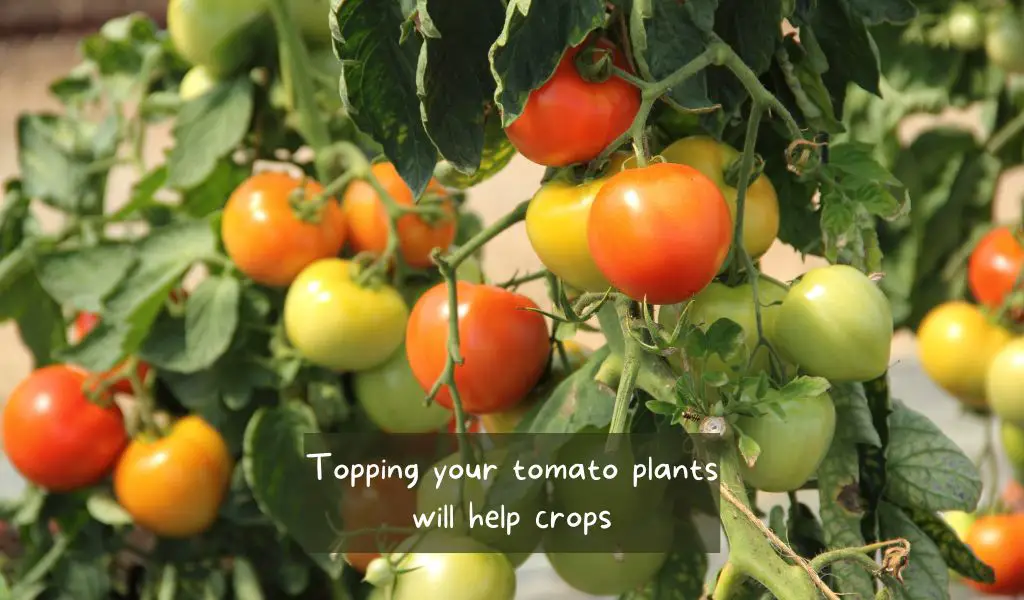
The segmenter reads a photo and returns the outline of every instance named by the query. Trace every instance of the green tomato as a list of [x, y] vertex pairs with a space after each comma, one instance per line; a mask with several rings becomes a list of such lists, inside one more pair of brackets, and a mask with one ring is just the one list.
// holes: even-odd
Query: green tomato
[[1000, 427], [1000, 436], [1004, 451], [1014, 471], [1018, 478], [1024, 477], [1024, 428], [1009, 422], [1003, 421]]
[[217, 85], [218, 81], [205, 66], [199, 65], [193, 67], [186, 73], [182, 79], [179, 90], [180, 97], [184, 102], [204, 95]]
[[[392, 582], [381, 586], [389, 600], [514, 600], [516, 585], [515, 571], [505, 556], [473, 539], [446, 532], [434, 531], [417, 543], [432, 547], [428, 551], [406, 553], [407, 543], [400, 544], [397, 552], [391, 555], [390, 559], [396, 562], [396, 570], [400, 571]], [[376, 566], [371, 562], [370, 570]]]
[[251, 61], [262, 37], [269, 29], [265, 0], [169, 0], [167, 14], [167, 27], [170, 38], [175, 48], [186, 60], [194, 65], [202, 65], [208, 69], [211, 76], [224, 77], [238, 71]]
[[[753, 467], [748, 466], [741, 456], [741, 472], [746, 482], [757, 489], [768, 492], [786, 492], [796, 490], [810, 479], [829, 450], [835, 432], [836, 416], [834, 405], [828, 393], [816, 397], [781, 400], [779, 407], [785, 416], [781, 417], [773, 410], [757, 417], [745, 416], [738, 417], [735, 426], [759, 444], [760, 452]], [[799, 441], [799, 450], [794, 445], [795, 441]]]
[[997, 353], [988, 366], [986, 377], [986, 397], [993, 412], [1004, 421], [1011, 422], [1019, 426], [1024, 426], [1024, 337], [1018, 337], [1007, 344]]
[[[544, 543], [547, 558], [558, 575], [570, 586], [585, 593], [597, 596], [618, 596], [638, 587], [651, 579], [664, 563], [673, 540], [673, 522], [666, 511], [658, 511], [626, 529], [609, 529], [616, 532], [611, 538], [605, 530], [591, 530], [585, 537], [581, 528], [556, 527], [545, 534]], [[558, 548], [577, 548], [600, 544], [601, 547], [610, 547], [616, 542], [625, 548], [642, 546], [648, 552], [561, 552]]]
[[452, 412], [434, 402], [426, 406], [424, 402], [426, 394], [414, 376], [408, 362], [404, 344], [385, 362], [374, 368], [356, 373], [353, 378], [353, 387], [357, 400], [370, 420], [385, 432], [405, 434], [436, 432], [447, 424], [452, 417]]
[[779, 310], [770, 340], [783, 357], [800, 366], [810, 375], [824, 377], [834, 381], [866, 381], [882, 375], [888, 369], [893, 331], [893, 321], [890, 304], [877, 285], [856, 268], [844, 265], [834, 265], [811, 270], [788, 292]]
[[[733, 288], [717, 282], [713, 282], [688, 302], [690, 307], [686, 314], [688, 322], [706, 332], [717, 320], [724, 318], [734, 321], [743, 329], [746, 352], [732, 359], [727, 363], [717, 355], [710, 356], [700, 365], [690, 365], [699, 371], [706, 369], [727, 372], [735, 378], [743, 374], [747, 359], [757, 346], [758, 334], [752, 288], [748, 283]], [[782, 302], [786, 295], [786, 288], [770, 280], [761, 278], [758, 285], [758, 294], [761, 307], [762, 330], [768, 340], [772, 339], [777, 316]], [[662, 306], [658, 318], [659, 323], [670, 332], [674, 329], [686, 304]], [[770, 356], [767, 348], [762, 345], [751, 363], [751, 375], [770, 369]], [[682, 372], [682, 354], [678, 353], [669, 358], [675, 368]], [[683, 341], [679, 340], [678, 347], [682, 347]]]
[[[478, 526], [470, 528], [464, 516], [456, 511], [455, 531], [462, 535], [466, 535], [479, 542], [504, 553], [513, 566], [518, 567], [529, 557], [540, 542], [543, 532], [532, 518], [543, 508], [542, 487], [538, 484], [519, 482], [513, 477], [502, 482], [524, 486], [518, 501], [506, 503], [506, 512], [518, 512], [522, 520], [509, 536], [505, 530]], [[462, 463], [460, 453], [454, 453], [434, 465], [423, 475], [422, 482], [417, 489], [417, 513], [428, 513], [449, 505], [458, 505], [460, 485], [446, 476], [438, 488], [435, 469]], [[487, 493], [504, 467], [499, 466], [499, 470], [493, 470], [486, 481], [468, 478], [464, 479], [463, 493], [468, 512], [469, 503], [473, 504], [473, 514], [478, 515], [489, 510], [500, 510], [499, 506], [487, 506]], [[505, 457], [504, 449], [494, 449], [484, 454], [482, 463], [501, 465]]]
[[316, 261], [303, 269], [289, 287], [284, 304], [284, 328], [288, 339], [298, 352], [311, 363], [337, 371], [356, 371], [370, 369], [387, 361], [401, 345], [404, 338], [408, 309], [398, 291], [385, 284], [367, 287], [360, 286], [352, 278], [353, 263], [332, 257]]
[[332, 38], [329, 22], [331, 0], [287, 0], [293, 17], [298, 26], [303, 37], [310, 43], [314, 45], [322, 45], [329, 44]]
[[995, 65], [1010, 73], [1024, 73], [1024, 24], [1020, 15], [1015, 10], [1007, 10], [992, 14], [988, 26], [988, 32], [985, 39], [985, 47], [989, 60]]
[[968, 3], [964, 2], [954, 5], [947, 16], [947, 26], [951, 43], [962, 50], [973, 50], [982, 46], [985, 39], [985, 25], [983, 15], [976, 7]]

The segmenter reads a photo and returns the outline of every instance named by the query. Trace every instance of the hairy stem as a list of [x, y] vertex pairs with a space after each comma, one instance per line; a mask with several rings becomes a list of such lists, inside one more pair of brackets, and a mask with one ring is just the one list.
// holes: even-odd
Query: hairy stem
[[609, 430], [609, 451], [616, 449], [613, 435], [627, 433], [628, 408], [635, 388], [640, 368], [640, 359], [642, 351], [638, 342], [628, 331], [635, 319], [638, 307], [637, 303], [623, 296], [616, 296], [615, 307], [623, 333], [625, 346], [623, 357], [622, 373], [619, 382]]

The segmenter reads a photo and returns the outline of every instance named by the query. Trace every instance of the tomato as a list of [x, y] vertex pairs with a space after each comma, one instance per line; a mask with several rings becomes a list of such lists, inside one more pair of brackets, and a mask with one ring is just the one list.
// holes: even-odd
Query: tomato
[[138, 438], [131, 442], [118, 464], [114, 475], [114, 490], [118, 501], [138, 525], [164, 537], [190, 537], [206, 531], [215, 521], [229, 484], [234, 462], [220, 433], [200, 417], [192, 415], [178, 420], [167, 435], [157, 440]]
[[[419, 544], [430, 546], [430, 551], [406, 552], [400, 547], [399, 551], [391, 555], [398, 573], [393, 582], [384, 586], [388, 600], [513, 600], [515, 596], [516, 581], [514, 568], [506, 557], [474, 539], [443, 531], [434, 531], [422, 539]], [[376, 567], [371, 564], [370, 571]]]
[[1010, 73], [1024, 73], [1024, 23], [1021, 16], [1016, 10], [1009, 9], [991, 14], [988, 24], [988, 30], [985, 40], [985, 49], [990, 62]]
[[337, 371], [356, 371], [369, 369], [382, 364], [397, 351], [402, 343], [408, 312], [407, 306], [398, 291], [385, 283], [362, 287], [353, 280], [354, 264], [347, 260], [332, 258], [316, 261], [302, 271], [288, 290], [284, 307], [284, 327], [288, 339], [304, 358], [314, 364]]
[[1013, 423], [1003, 421], [1000, 427], [1000, 437], [1004, 451], [1015, 474], [1018, 478], [1024, 476], [1024, 428]]
[[228, 255], [243, 273], [258, 283], [270, 286], [285, 286], [292, 282], [301, 270], [316, 260], [336, 256], [342, 248], [345, 237], [344, 214], [334, 198], [325, 201], [314, 223], [301, 220], [292, 207], [292, 195], [304, 194], [305, 201], [311, 200], [323, 191], [322, 185], [310, 180], [303, 181], [281, 172], [264, 172], [253, 175], [233, 191], [224, 209], [221, 228], [224, 245]]
[[[726, 318], [735, 322], [743, 329], [746, 351], [727, 363], [716, 355], [708, 357], [704, 365], [690, 365], [728, 373], [734, 369], [738, 369], [737, 376], [745, 374], [749, 355], [757, 347], [758, 334], [752, 288], [749, 283], [731, 287], [713, 281], [689, 302], [690, 307], [686, 314], [688, 322], [706, 332], [719, 319]], [[781, 304], [788, 290], [769, 279], [761, 278], [758, 284], [758, 295], [761, 308], [762, 330], [766, 338], [770, 340], [774, 332], [775, 323]], [[658, 322], [669, 332], [673, 331], [686, 305], [667, 305], [660, 308]], [[760, 347], [751, 365], [751, 375], [770, 369], [770, 358], [766, 347]], [[680, 373], [684, 369], [682, 352], [668, 358]], [[681, 350], [684, 343], [681, 339], [677, 345]]]
[[[79, 312], [75, 319], [72, 330], [72, 340], [76, 343], [82, 340], [101, 320], [98, 314], [87, 312]], [[134, 394], [130, 378], [122, 376], [108, 383], [110, 389], [115, 392], [123, 394]], [[115, 378], [122, 369], [124, 363], [120, 363], [110, 370], [99, 375], [99, 380], [105, 382]], [[149, 365], [143, 362], [138, 362], [136, 373], [140, 382], [144, 381], [148, 374], [150, 369]]]
[[1005, 421], [1024, 426], [1024, 337], [1018, 337], [1008, 343], [993, 357], [986, 374], [986, 398], [993, 413]]
[[1024, 248], [1010, 227], [999, 227], [988, 233], [978, 244], [972, 252], [968, 266], [968, 280], [972, 294], [982, 304], [991, 308], [999, 308], [1013, 289], [1015, 283], [1024, 266]]
[[453, 419], [451, 411], [433, 402], [429, 406], [425, 405], [425, 394], [412, 372], [403, 343], [383, 364], [374, 368], [356, 373], [353, 378], [353, 386], [357, 400], [371, 421], [384, 431], [392, 433], [426, 433], [436, 431]]
[[171, 40], [178, 53], [190, 63], [207, 67], [211, 74], [219, 77], [232, 74], [247, 65], [251, 61], [258, 46], [257, 39], [270, 29], [265, 2], [245, 0], [170, 0], [167, 9], [167, 29]]
[[[778, 406], [786, 416], [780, 417], [773, 409], [760, 416], [740, 416], [734, 425], [758, 444], [762, 450], [753, 467], [748, 466], [741, 458], [741, 471], [745, 480], [750, 485], [765, 492], [786, 492], [796, 490], [810, 479], [829, 450], [835, 432], [836, 418], [834, 405], [828, 393], [809, 398], [788, 398], [781, 401]], [[792, 442], [800, 439], [800, 452], [792, 452]]]
[[712, 181], [690, 166], [660, 163], [643, 168], [623, 170], [611, 177], [600, 189], [592, 205], [588, 225], [588, 244], [595, 263], [611, 284], [632, 298], [656, 304], [672, 304], [684, 301], [706, 286], [718, 272], [728, 253], [732, 237], [732, 222], [725, 199]]
[[[455, 380], [464, 410], [471, 414], [485, 414], [507, 410], [521, 401], [539, 380], [544, 371], [550, 350], [547, 327], [543, 315], [530, 309], [537, 309], [537, 305], [527, 297], [495, 286], [457, 282], [460, 353], [464, 363], [455, 367]], [[442, 283], [427, 291], [417, 302], [410, 316], [406, 332], [407, 353], [412, 370], [423, 389], [429, 390], [442, 373], [446, 362], [450, 310], [446, 283]], [[452, 400], [448, 388], [443, 386], [435, 400], [444, 407], [452, 408]]]
[[[737, 205], [737, 189], [725, 184], [725, 171], [741, 157], [740, 153], [729, 145], [719, 142], [709, 137], [697, 136], [679, 140], [666, 147], [660, 154], [667, 161], [693, 167], [712, 180], [720, 189], [728, 204], [731, 216], [735, 220]], [[762, 174], [748, 186], [744, 202], [744, 219], [743, 244], [748, 253], [755, 258], [765, 253], [775, 240], [779, 229], [779, 207], [776, 191], [767, 176]]]
[[1020, 542], [1024, 537], [1024, 515], [988, 515], [980, 517], [972, 524], [965, 541], [981, 561], [993, 568], [995, 575], [995, 583], [986, 584], [967, 579], [963, 581], [974, 589], [990, 594], [1013, 595], [1024, 593], [1024, 547]]
[[193, 67], [185, 74], [180, 83], [179, 92], [180, 97], [184, 102], [201, 96], [205, 94], [215, 87], [219, 82], [217, 78], [212, 75], [207, 67], [200, 65]]
[[602, 292], [611, 286], [595, 263], [588, 245], [588, 219], [595, 196], [608, 178], [603, 177], [578, 185], [559, 180], [553, 180], [543, 185], [530, 202], [526, 216], [526, 227], [531, 246], [546, 268], [571, 286], [581, 291]]
[[833, 265], [811, 270], [797, 283], [791, 287], [779, 310], [771, 340], [779, 353], [789, 361], [799, 365], [810, 375], [824, 377], [834, 381], [866, 381], [880, 376], [888, 369], [893, 331], [893, 319], [889, 302], [874, 282], [856, 268], [844, 265]]
[[947, 27], [951, 43], [956, 47], [965, 50], [973, 50], [982, 46], [985, 39], [985, 26], [983, 14], [974, 5], [964, 2], [953, 5], [948, 14]]
[[[405, 262], [411, 266], [421, 268], [432, 266], [430, 254], [435, 247], [445, 251], [454, 242], [456, 234], [456, 218], [454, 206], [446, 191], [437, 181], [432, 179], [426, 193], [441, 197], [444, 217], [435, 223], [429, 223], [419, 215], [408, 213], [399, 218], [396, 225], [401, 255]], [[379, 254], [385, 250], [388, 239], [388, 216], [384, 205], [374, 188], [365, 181], [358, 180], [351, 183], [344, 194], [343, 205], [348, 231], [348, 237], [353, 251]], [[381, 185], [399, 205], [410, 206], [414, 204], [412, 192], [391, 163], [377, 163], [372, 166], [372, 173]]]
[[[618, 596], [646, 583], [655, 575], [664, 563], [673, 538], [672, 522], [662, 512], [641, 521], [628, 529], [592, 530], [584, 537], [580, 528], [556, 527], [547, 533], [543, 541], [547, 557], [555, 571], [566, 584], [584, 593], [596, 596]], [[638, 547], [638, 539], [645, 550], [664, 548], [664, 551], [629, 552], [560, 552], [558, 548], [578, 548], [593, 544], [609, 547], [611, 542], [620, 540], [623, 547]], [[613, 522], [620, 515], [613, 512]]]
[[[521, 113], [505, 130], [508, 138], [523, 156], [538, 164], [556, 167], [593, 160], [608, 146], [629, 128], [639, 109], [641, 98], [638, 88], [620, 78], [614, 76], [600, 83], [586, 81], [578, 72], [575, 65], [576, 56], [584, 46], [580, 45], [567, 50], [553, 73], [544, 85], [530, 93]], [[621, 54], [609, 42], [599, 41], [597, 47], [612, 50], [613, 63], [621, 69], [630, 70]]]
[[[416, 511], [421, 514], [432, 512], [447, 506], [458, 506], [460, 486], [468, 512], [471, 504], [474, 515], [491, 510], [500, 510], [501, 503], [488, 503], [487, 493], [499, 473], [511, 468], [503, 465], [505, 453], [501, 448], [484, 453], [480, 466], [468, 469], [482, 474], [484, 463], [499, 466], [486, 481], [469, 478], [458, 481], [445, 478], [438, 484], [435, 468], [447, 470], [452, 465], [465, 465], [458, 451], [438, 462], [425, 472], [417, 491]], [[503, 528], [469, 527], [465, 516], [456, 509], [456, 521], [453, 529], [461, 535], [467, 535], [495, 550], [503, 551], [513, 566], [519, 566], [529, 557], [540, 542], [543, 532], [532, 517], [543, 509], [542, 486], [533, 485], [514, 500], [504, 504], [506, 511], [518, 513], [522, 519], [510, 535]], [[518, 484], [526, 486], [528, 482]]]
[[[345, 489], [342, 495], [341, 515], [343, 531], [348, 532], [373, 529], [384, 526], [399, 528], [414, 528], [413, 516], [416, 511], [416, 492], [408, 487], [404, 480], [396, 478], [373, 479], [369, 486], [355, 486]], [[387, 550], [407, 537], [405, 534], [395, 533], [379, 534], [375, 532], [366, 539], [350, 539], [349, 544], [358, 544], [358, 549], [365, 549], [380, 539], [382, 549]], [[367, 552], [346, 552], [344, 556], [347, 562], [362, 572], [366, 572], [369, 563], [380, 556], [380, 552]]]
[[91, 402], [82, 391], [89, 375], [84, 370], [64, 365], [51, 365], [36, 370], [18, 384], [8, 398], [3, 410], [3, 441], [5, 454], [17, 471], [29, 481], [55, 492], [66, 492], [96, 483], [111, 471], [128, 442], [121, 410], [114, 404], [100, 406]]
[[289, 0], [288, 5], [291, 10], [292, 15], [304, 38], [313, 45], [321, 45], [330, 44], [332, 37], [329, 24], [329, 18], [331, 7], [330, 0]]
[[918, 353], [923, 368], [936, 384], [968, 406], [978, 408], [986, 406], [986, 375], [992, 359], [1011, 340], [1011, 335], [1003, 329], [989, 322], [985, 315], [975, 306], [964, 302], [947, 302], [931, 310], [922, 321], [917, 331]]
[[482, 415], [480, 419], [484, 428], [488, 433], [495, 434], [513, 433], [525, 416], [541, 401], [548, 397], [559, 384], [573, 372], [581, 367], [590, 355], [590, 351], [584, 348], [572, 340], [565, 340], [563, 345], [568, 361], [568, 365], [563, 361], [559, 352], [553, 352], [552, 365], [547, 377], [521, 402], [506, 411]]

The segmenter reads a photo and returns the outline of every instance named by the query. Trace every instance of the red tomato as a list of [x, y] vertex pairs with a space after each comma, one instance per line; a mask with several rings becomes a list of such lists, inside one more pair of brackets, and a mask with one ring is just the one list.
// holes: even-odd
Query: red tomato
[[993, 230], [983, 237], [971, 254], [968, 267], [968, 280], [972, 294], [981, 303], [991, 308], [997, 308], [1001, 306], [1007, 295], [1011, 292], [1019, 274], [1024, 266], [1024, 247], [1015, 236], [1015, 232], [1009, 227], [1000, 227]]
[[[435, 246], [445, 252], [456, 237], [456, 216], [454, 206], [446, 191], [436, 180], [432, 179], [426, 192], [442, 197], [445, 218], [431, 224], [418, 215], [410, 213], [400, 217], [396, 223], [400, 251], [405, 262], [411, 266], [421, 268], [433, 266], [429, 255]], [[350, 245], [355, 252], [367, 252], [379, 254], [385, 250], [388, 239], [388, 217], [385, 207], [376, 191], [365, 181], [355, 181], [348, 186], [343, 199], [343, 206]], [[414, 204], [412, 192], [391, 163], [378, 163], [372, 166], [373, 174], [381, 185], [399, 205], [410, 206]]]
[[[73, 341], [77, 342], [84, 338], [88, 333], [98, 325], [100, 318], [98, 314], [87, 312], [80, 312], [76, 317], [73, 327]], [[134, 394], [130, 378], [121, 376], [109, 384], [110, 389], [116, 392], [124, 394]], [[114, 378], [122, 368], [123, 363], [119, 363], [111, 370], [98, 375], [100, 381], [105, 381]], [[150, 369], [148, 364], [140, 362], [137, 368], [137, 375], [140, 382], [144, 381]]]
[[3, 411], [3, 442], [6, 455], [17, 470], [29, 481], [55, 492], [70, 491], [96, 483], [111, 471], [128, 442], [122, 412], [113, 403], [105, 407], [90, 402], [82, 390], [89, 375], [83, 370], [65, 365], [51, 365], [34, 371], [15, 388], [8, 399]]
[[[567, 50], [550, 79], [541, 87], [531, 92], [521, 114], [505, 130], [510, 142], [529, 160], [545, 166], [561, 166], [593, 160], [610, 144], [629, 128], [639, 109], [642, 98], [638, 88], [624, 80], [614, 76], [602, 82], [588, 82], [577, 72], [575, 59], [583, 44]], [[618, 51], [609, 42], [601, 41], [596, 46], [614, 50], [612, 55], [615, 66], [628, 71], [629, 67]]]
[[324, 204], [316, 218], [310, 221], [300, 219], [293, 207], [293, 193], [301, 189], [299, 201], [309, 201], [324, 190], [320, 184], [311, 180], [303, 181], [281, 172], [264, 172], [253, 175], [233, 191], [223, 211], [221, 231], [225, 249], [232, 260], [244, 274], [259, 283], [270, 286], [287, 286], [307, 266], [317, 260], [336, 256], [343, 246], [345, 235], [344, 216], [336, 200], [330, 199]]
[[[457, 285], [460, 352], [465, 363], [455, 368], [455, 378], [464, 410], [471, 414], [485, 414], [507, 410], [522, 400], [535, 385], [543, 374], [550, 350], [547, 326], [542, 315], [531, 310], [538, 306], [527, 297], [493, 286], [459, 281]], [[443, 371], [447, 355], [449, 308], [446, 284], [441, 283], [427, 291], [416, 303], [409, 318], [406, 333], [407, 356], [414, 374], [422, 387], [428, 391]], [[450, 409], [454, 406], [449, 391], [445, 386], [436, 397], [437, 403]]]
[[727, 256], [732, 238], [732, 221], [727, 203], [715, 183], [695, 169], [684, 165], [661, 163], [646, 167], [621, 171], [606, 182], [596, 196], [589, 215], [588, 238], [590, 251], [598, 267], [613, 286], [632, 298], [656, 304], [672, 304], [685, 301], [706, 286], [715, 277]]
[[1024, 515], [990, 515], [980, 517], [973, 523], [964, 541], [981, 561], [993, 568], [995, 575], [995, 583], [986, 584], [967, 579], [964, 580], [966, 584], [978, 590], [989, 594], [1012, 595], [1024, 593], [1024, 547], [1020, 543], [1024, 538]]

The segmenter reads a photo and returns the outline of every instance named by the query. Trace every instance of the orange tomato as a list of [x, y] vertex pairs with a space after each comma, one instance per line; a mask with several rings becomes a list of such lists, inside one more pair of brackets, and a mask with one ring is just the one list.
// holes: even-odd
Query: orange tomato
[[1020, 545], [1024, 537], [1024, 515], [991, 515], [979, 517], [972, 525], [967, 534], [965, 542], [980, 560], [991, 567], [995, 573], [995, 583], [987, 584], [965, 579], [965, 583], [971, 587], [988, 594], [1013, 595], [1024, 593], [1024, 546]]
[[[444, 217], [436, 222], [430, 223], [418, 214], [408, 213], [398, 219], [396, 226], [402, 259], [411, 266], [421, 268], [432, 266], [430, 254], [435, 247], [445, 251], [453, 242], [456, 235], [456, 221], [455, 208], [445, 189], [436, 179], [431, 179], [426, 193], [440, 196]], [[369, 183], [357, 179], [347, 187], [343, 200], [343, 208], [347, 222], [349, 243], [354, 251], [379, 254], [385, 250], [388, 239], [388, 215], [381, 198]], [[400, 206], [412, 206], [415, 201], [412, 192], [391, 163], [377, 163], [372, 166], [372, 173], [381, 185]]]
[[232, 260], [244, 274], [260, 284], [279, 287], [289, 285], [302, 269], [317, 260], [337, 256], [345, 241], [344, 214], [335, 199], [328, 199], [317, 214], [307, 221], [300, 219], [293, 207], [293, 193], [300, 194], [299, 203], [308, 202], [324, 190], [320, 184], [311, 180], [301, 180], [281, 172], [263, 172], [252, 176], [232, 192], [223, 213], [221, 231], [225, 249]]
[[1009, 227], [999, 227], [986, 234], [972, 252], [968, 265], [968, 281], [972, 293], [979, 302], [990, 308], [999, 308], [1010, 293], [1024, 265], [1024, 246], [1017, 238], [1014, 230]]
[[[413, 516], [416, 512], [417, 491], [408, 488], [406, 484], [401, 478], [373, 479], [369, 486], [357, 486], [344, 490], [341, 509], [343, 531], [348, 532], [373, 529], [384, 526], [399, 528], [414, 528]], [[375, 533], [351, 537], [347, 543], [361, 550], [365, 550], [380, 540], [384, 549], [405, 539], [408, 535], [397, 533], [387, 533], [378, 537]], [[370, 562], [380, 556], [380, 552], [353, 551], [344, 553], [346, 561], [361, 572], [365, 572]]]
[[227, 490], [234, 465], [227, 446], [219, 432], [200, 417], [191, 415], [177, 421], [168, 435], [157, 440], [134, 439], [124, 453], [115, 472], [114, 487], [117, 500], [139, 525], [161, 536], [170, 537], [189, 537], [206, 531], [215, 520]]

